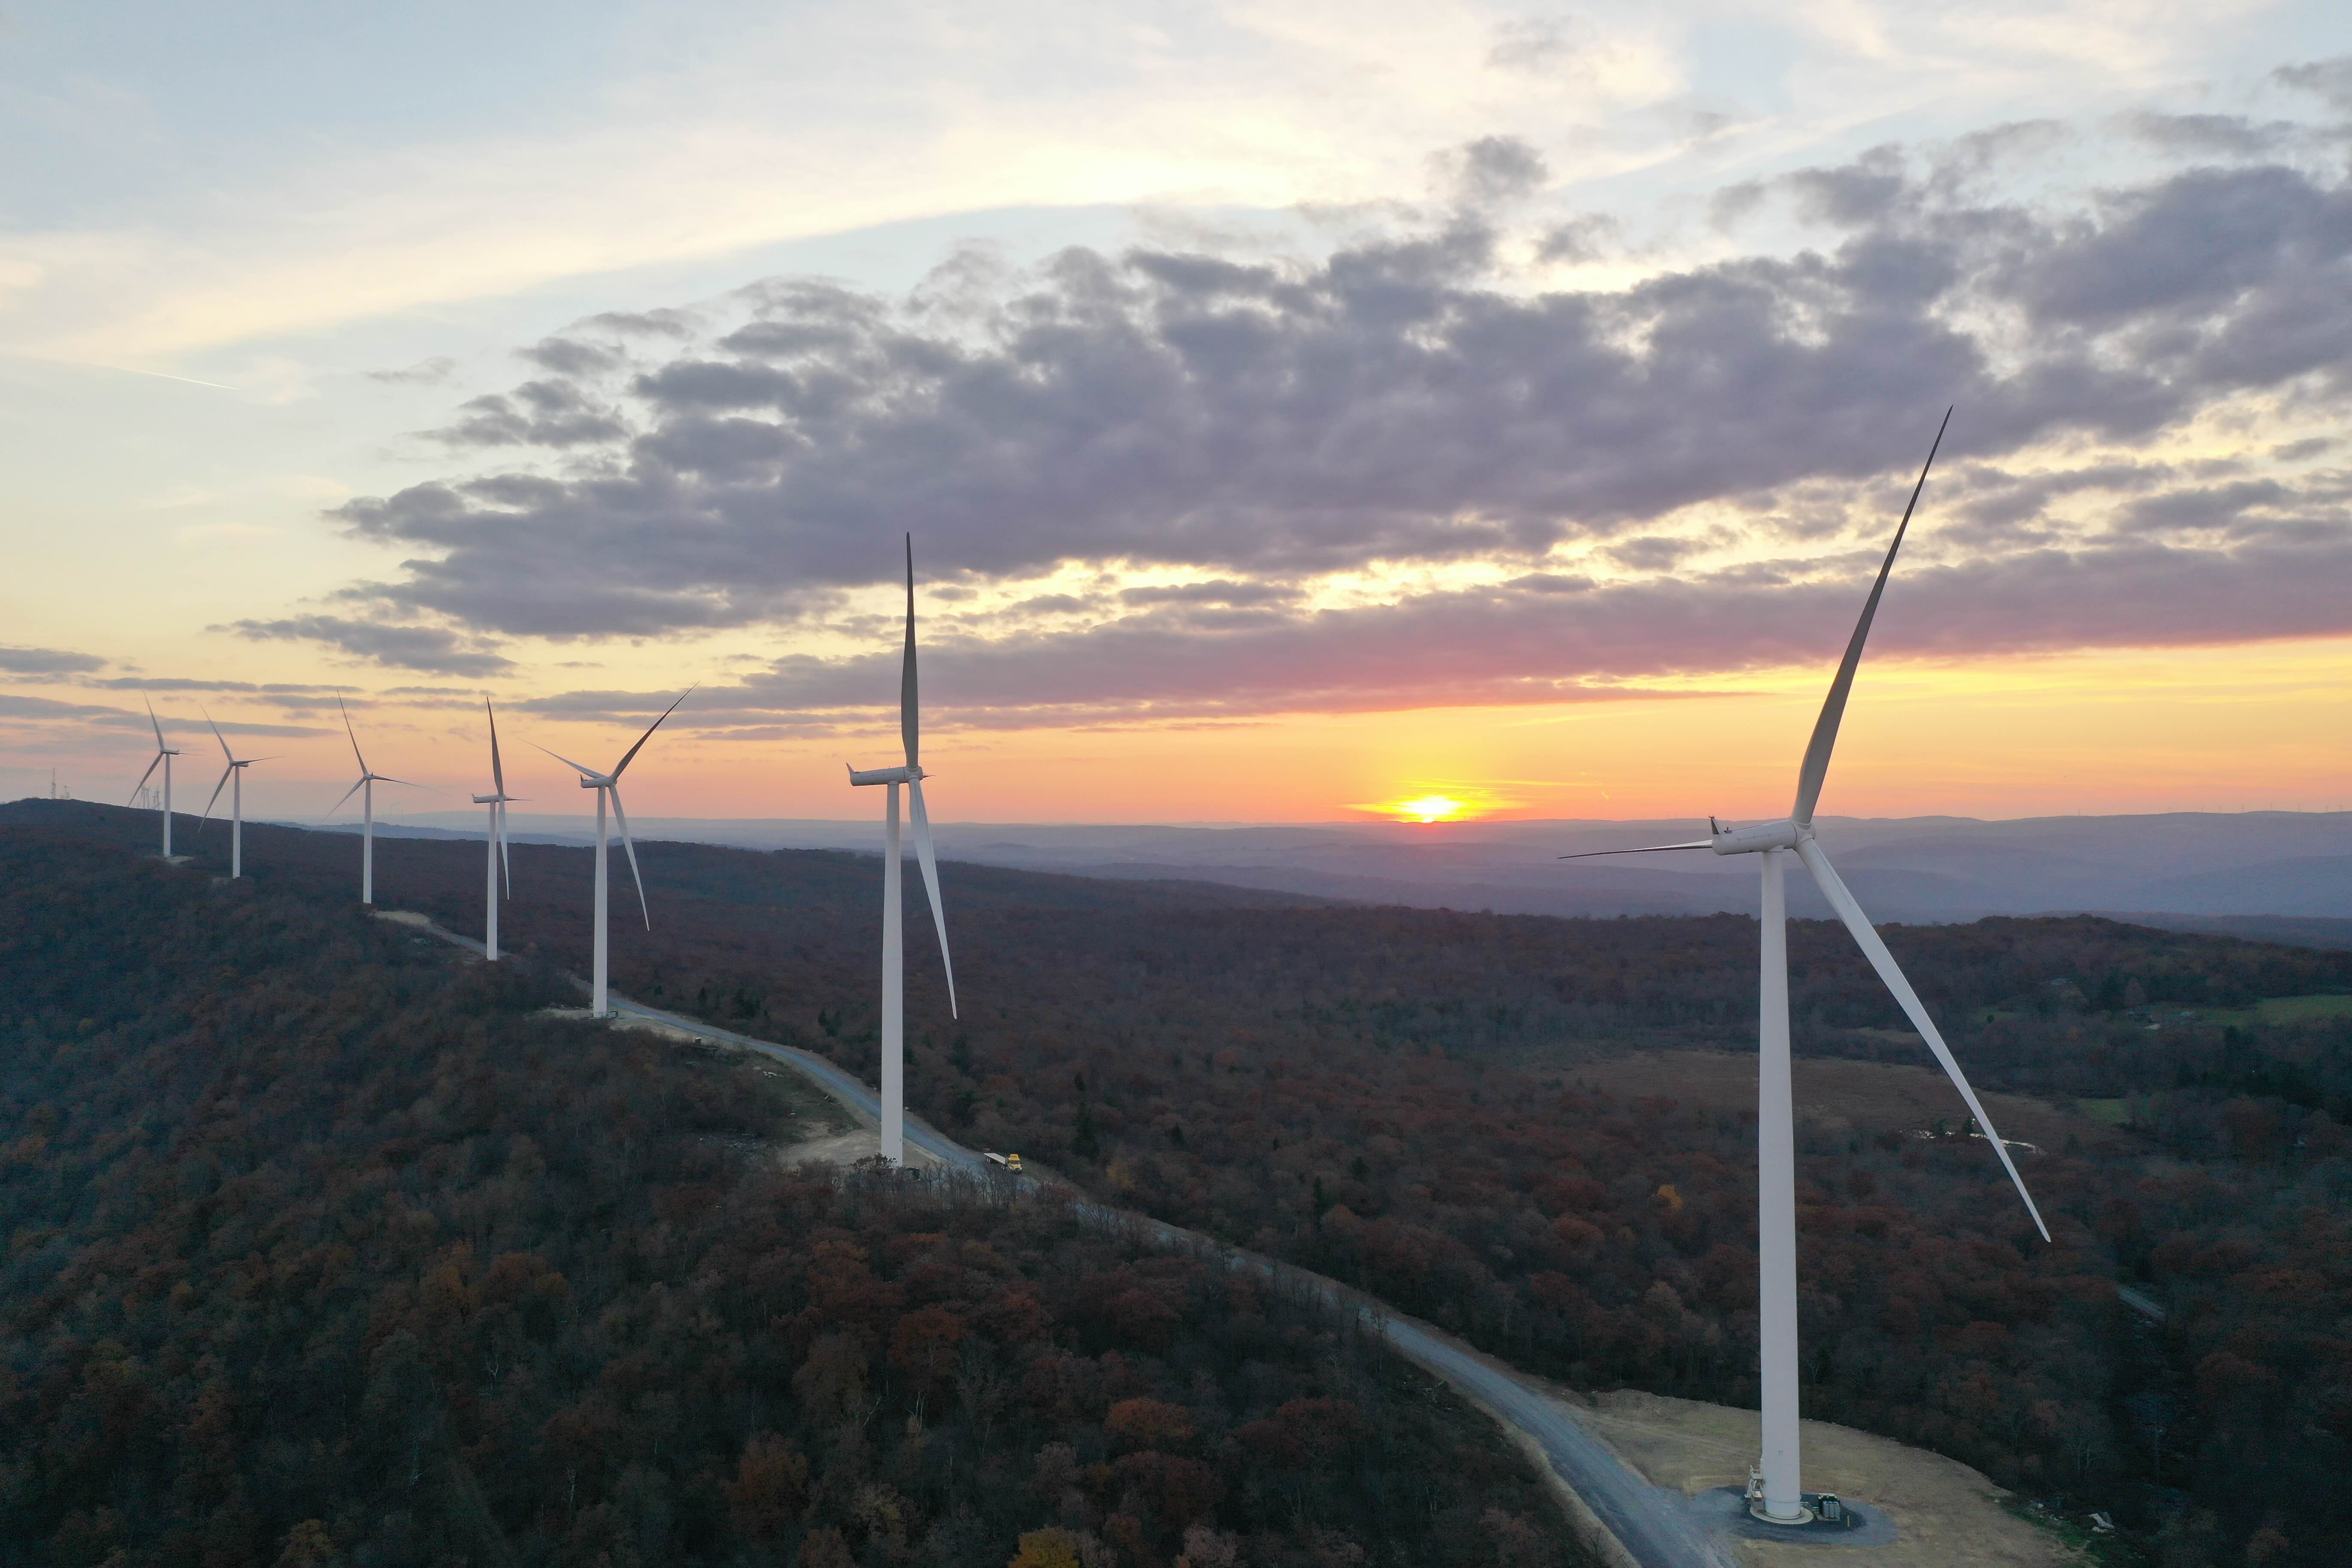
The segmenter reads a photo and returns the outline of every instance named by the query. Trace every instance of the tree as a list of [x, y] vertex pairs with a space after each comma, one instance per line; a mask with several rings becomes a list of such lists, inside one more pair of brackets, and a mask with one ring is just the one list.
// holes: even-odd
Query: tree
[[1006, 1568], [1081, 1568], [1078, 1537], [1069, 1531], [1056, 1527], [1025, 1532], [1020, 1536], [1016, 1553]]

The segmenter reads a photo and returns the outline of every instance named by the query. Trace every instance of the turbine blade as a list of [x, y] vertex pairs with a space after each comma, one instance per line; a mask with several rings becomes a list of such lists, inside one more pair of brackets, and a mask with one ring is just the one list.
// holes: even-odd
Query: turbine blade
[[376, 782], [384, 782], [403, 785], [406, 787], [422, 787], [430, 788], [434, 786], [425, 786], [415, 784], [411, 781], [404, 781], [385, 775], [369, 775]]
[[144, 788], [148, 779], [163, 763], [163, 754], [159, 752], [158, 755], [152, 760], [146, 771], [142, 774], [127, 799], [135, 800], [141, 790]]
[[369, 775], [363, 774], [327, 813], [322, 815], [322, 821], [326, 817], [331, 817], [369, 782]]
[[1825, 778], [1857, 667], [1885, 587], [1951, 415], [1948, 407], [1865, 604], [1821, 711], [1802, 762], [1793, 818], [1799, 824], [1810, 824]]
[[594, 771], [551, 751], [537, 742], [527, 742], [549, 755], [574, 769], [585, 778], [593, 778], [599, 776]]
[[698, 686], [698, 682], [691, 687], [654, 721], [614, 767], [610, 776], [617, 778], [654, 732]]
[[233, 760], [225, 769], [200, 817], [199, 831], [209, 817], [209, 813], [236, 770], [236, 764]]
[[616, 784], [608, 786], [617, 825], [630, 865], [634, 882], [640, 897], [641, 912], [646, 930], [650, 929], [649, 910], [646, 901], [630, 831]]
[[1809, 837], [1800, 838], [1797, 849], [1819, 886], [1958, 1090], [1990, 1141], [2045, 1242], [2051, 1236], [2007, 1149], [1952, 1054], [1889, 951], [1817, 843]]
[[1672, 844], [1586, 852], [1560, 856], [1556, 858], [1566, 859], [1706, 848], [1712, 848], [1713, 841], [1709, 839]]
[[160, 722], [156, 720], [152, 704], [152, 699], [142, 693], [158, 742], [159, 752], [168, 749], [160, 730]]
[[932, 912], [950, 996], [951, 1017], [958, 1016], [953, 976], [933, 847], [920, 781], [909, 780], [911, 824], [919, 864]]
[[357, 743], [355, 732], [339, 691], [336, 698], [340, 712], [346, 726], [347, 733], [354, 751], [354, 754], [363, 774], [369, 773], [370, 770]]
[[505, 801], [500, 801], [497, 808], [497, 832], [499, 855], [505, 879], [505, 896], [511, 899], [511, 867], [507, 837]]
[[499, 746], [495, 725], [495, 717], [489, 699], [485, 696], [485, 706], [488, 722], [494, 779], [494, 793], [503, 796], [505, 793]]
[[200, 703], [200, 710], [220, 745], [225, 756], [232, 765], [236, 762], [234, 756], [218, 729], [216, 722], [210, 720], [208, 711]]
[[907, 535], [907, 604], [905, 646], [902, 665], [901, 705], [901, 727], [906, 765], [911, 770], [919, 765], [919, 721], [911, 534]]

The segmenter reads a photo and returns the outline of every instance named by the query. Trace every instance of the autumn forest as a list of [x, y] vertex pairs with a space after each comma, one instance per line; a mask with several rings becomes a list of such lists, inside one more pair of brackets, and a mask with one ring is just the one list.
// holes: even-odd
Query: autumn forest
[[[1488, 1424], [1303, 1301], [1085, 1227], [1057, 1205], [793, 1167], [772, 1155], [779, 1109], [728, 1058], [546, 1015], [586, 962], [587, 855], [518, 844], [504, 935], [520, 956], [491, 973], [358, 910], [349, 836], [249, 827], [245, 885], [221, 883], [217, 828], [184, 869], [142, 858], [152, 816], [34, 801], [0, 810], [0, 1035], [10, 1058], [0, 1109], [9, 1260], [0, 1297], [0, 1531], [24, 1563], [362, 1562], [1237, 1564], [1570, 1563], [1551, 1504]], [[945, 866], [963, 1017], [951, 1021], [934, 966], [909, 962], [909, 1105], [967, 1144], [1013, 1150], [1092, 1194], [1337, 1276], [1544, 1376], [1737, 1405], [1755, 1403], [1753, 1110], [1622, 1070], [1641, 1053], [1738, 1050], [1754, 1034], [1755, 923], [1738, 917], [1581, 921], [1331, 905], [1203, 885], [1114, 883]], [[1886, 930], [1979, 1086], [2055, 1107], [2022, 1164], [2056, 1239], [2042, 1245], [1966, 1117], [1814, 1116], [1799, 1129], [1805, 1410], [1955, 1457], [2028, 1496], [2114, 1511], [2149, 1563], [2339, 1562], [2352, 1426], [2352, 1018], [2258, 1003], [2352, 993], [2352, 956], [2070, 918]], [[876, 1075], [877, 865], [870, 856], [641, 845], [653, 929], [614, 922], [615, 988]], [[1801, 921], [1790, 935], [1799, 1070], [1926, 1059], [1843, 931]], [[479, 844], [381, 840], [378, 902], [479, 931]]]

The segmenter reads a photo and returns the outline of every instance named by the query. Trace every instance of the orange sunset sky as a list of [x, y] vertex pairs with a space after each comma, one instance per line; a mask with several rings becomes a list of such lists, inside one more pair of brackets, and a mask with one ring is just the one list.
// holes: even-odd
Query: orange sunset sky
[[540, 813], [583, 809], [569, 773], [525, 742], [606, 762], [685, 687], [701, 685], [630, 773], [633, 815], [865, 818], [840, 767], [893, 763], [902, 535], [914, 534], [932, 810], [950, 821], [1227, 822], [1778, 815], [1832, 668], [1946, 406], [1957, 409], [1879, 618], [1822, 808], [1840, 815], [2022, 815], [2352, 806], [2352, 59], [2330, 7], [2257, 5], [2222, 20], [2088, 4], [1958, 16], [1886, 4], [1780, 16], [1695, 5], [1539, 18], [1486, 5], [1230, 7], [1110, 26], [1097, 7], [1018, 6], [982, 41], [916, 7], [810, 8], [795, 27], [721, 5], [664, 29], [635, 7], [600, 4], [376, 30], [177, 32], [167, 15], [26, 21], [7, 37], [0, 128], [39, 168], [0, 239], [0, 420], [10, 471], [0, 643], [0, 792], [124, 799], [152, 751], [145, 700], [183, 749], [177, 801], [194, 810], [221, 768], [207, 712], [255, 768], [249, 815], [323, 813], [353, 773], [340, 693], [377, 770], [428, 787], [380, 796], [384, 816], [452, 809], [488, 781], [480, 699], [499, 701], [511, 785]]

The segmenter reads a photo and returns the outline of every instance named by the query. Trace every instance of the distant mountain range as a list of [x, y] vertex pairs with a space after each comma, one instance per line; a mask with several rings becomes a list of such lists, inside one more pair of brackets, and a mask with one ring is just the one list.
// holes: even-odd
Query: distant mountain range
[[[1945, 922], [1991, 915], [2088, 911], [2124, 915], [2149, 923], [2334, 946], [2352, 946], [2352, 813], [2252, 812], [1979, 820], [1958, 817], [1822, 818], [1818, 831], [1864, 906], [1878, 921]], [[1101, 878], [1196, 880], [1370, 902], [1572, 916], [1752, 911], [1757, 897], [1753, 867], [1700, 853], [1565, 863], [1567, 853], [1703, 837], [1704, 822], [1557, 820], [1418, 825], [1126, 826], [941, 823], [934, 830], [944, 858]], [[879, 849], [880, 825], [866, 820], [638, 818], [637, 836], [761, 848]], [[515, 815], [509, 821], [517, 841], [584, 844], [590, 829], [583, 817]], [[378, 833], [456, 837], [480, 836], [473, 812], [413, 814]], [[1830, 911], [1804, 877], [1790, 879], [1791, 913], [1825, 919]]]

